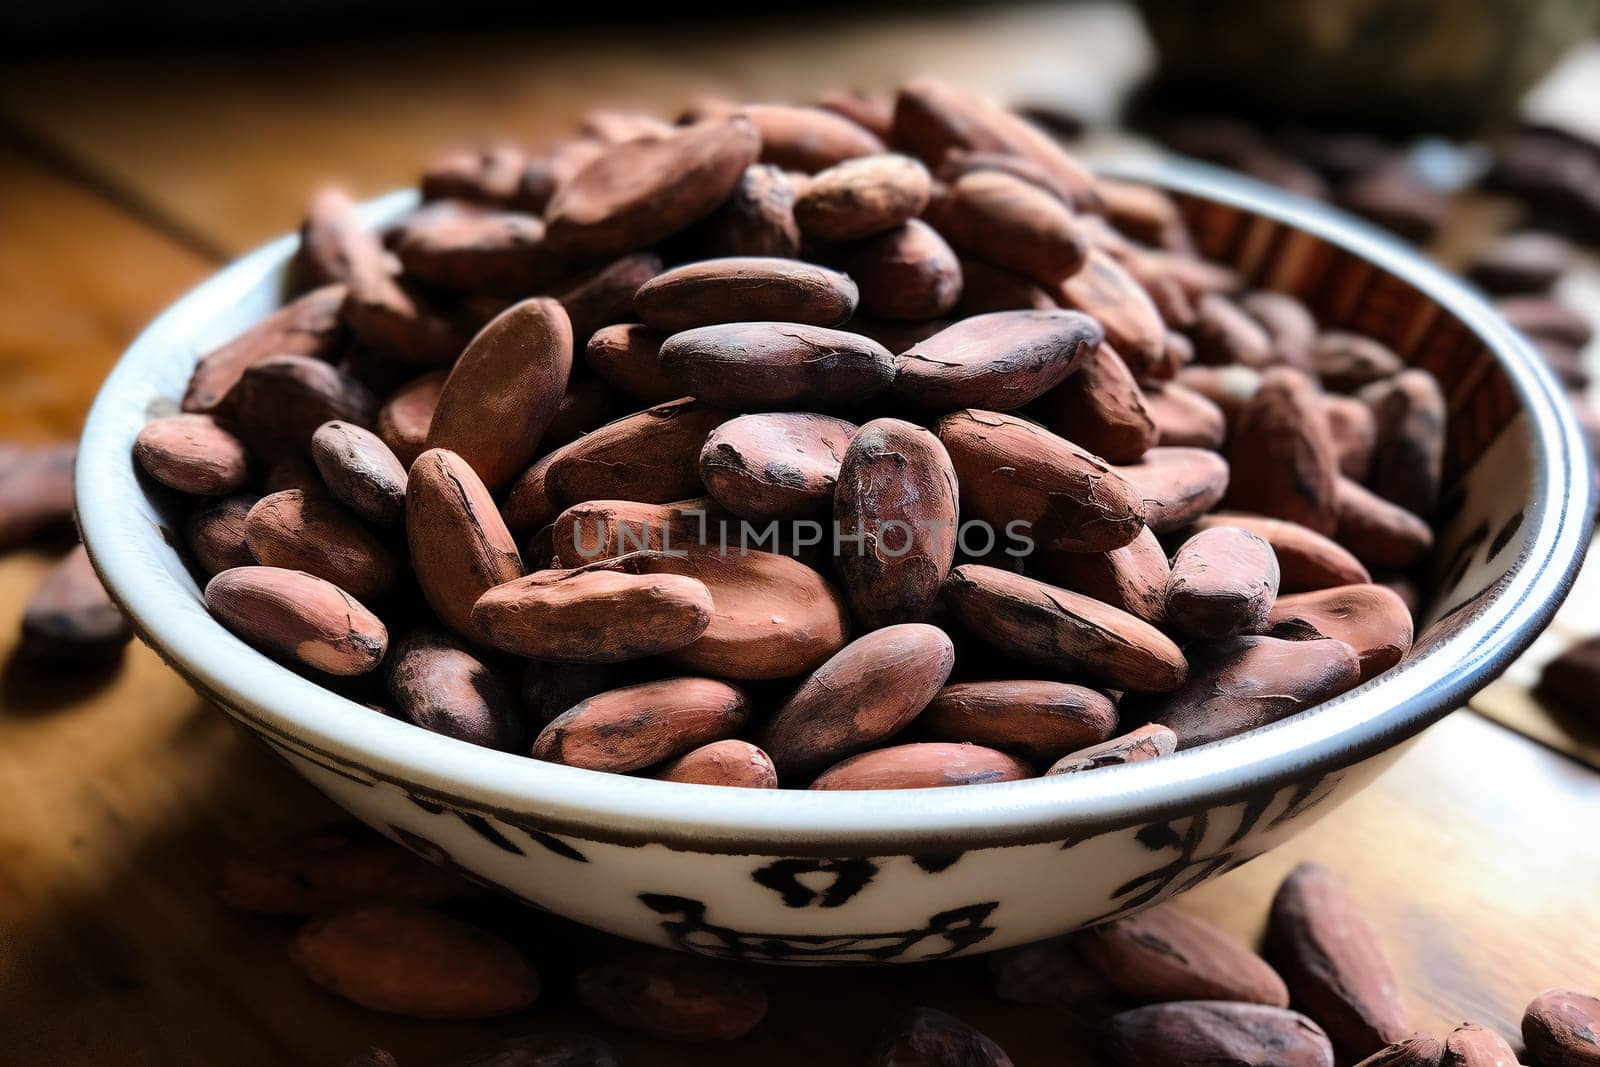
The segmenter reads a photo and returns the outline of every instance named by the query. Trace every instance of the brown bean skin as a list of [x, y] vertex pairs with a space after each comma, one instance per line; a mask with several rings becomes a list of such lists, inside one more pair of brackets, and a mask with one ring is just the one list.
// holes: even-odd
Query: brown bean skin
[[826, 92], [813, 102], [815, 106], [841, 115], [872, 133], [881, 140], [887, 142], [891, 135], [893, 108], [892, 102], [887, 98], [852, 88], [843, 88]]
[[1370, 1055], [1388, 1044], [1405, 1038], [1411, 1031], [1408, 1014], [1400, 997], [1396, 976], [1376, 937], [1334, 873], [1312, 863], [1302, 863], [1284, 880], [1273, 899], [1267, 934], [1268, 954], [1284, 976], [1295, 999], [1321, 1018], [1336, 1041], [1354, 1056]]
[[662, 273], [640, 287], [633, 302], [637, 314], [648, 325], [669, 334], [716, 324], [768, 320], [834, 327], [850, 318], [860, 297], [855, 283], [847, 276], [801, 260], [758, 257], [729, 257], [685, 264]]
[[872, 1067], [1013, 1067], [1012, 1061], [994, 1041], [960, 1019], [930, 1008], [922, 1007], [909, 1011], [893, 1022], [880, 1037], [870, 1063]]
[[794, 212], [797, 192], [796, 183], [783, 169], [767, 164], [756, 164], [747, 168], [727, 200], [702, 226], [703, 251], [708, 256], [759, 256], [794, 257], [800, 253], [801, 236]]
[[823, 327], [779, 322], [742, 322], [702, 327], [674, 334], [664, 342], [659, 353], [662, 369], [682, 384], [685, 392], [709, 404], [740, 411], [782, 410], [798, 407], [856, 407], [887, 386], [896, 374], [893, 356], [881, 345], [860, 335]]
[[696, 579], [674, 575], [622, 573], [600, 567], [536, 572], [486, 590], [472, 609], [471, 619], [479, 640], [500, 650], [535, 659], [585, 663], [603, 663], [638, 659], [685, 647], [705, 632], [712, 614], [711, 593]]
[[521, 472], [539, 451], [539, 445], [556, 414], [567, 385], [573, 357], [573, 333], [566, 311], [555, 300], [536, 298], [513, 305], [483, 328], [457, 360], [444, 383], [430, 423], [425, 447], [448, 449], [467, 461], [491, 491], [499, 488]]
[[711, 496], [732, 513], [748, 519], [795, 518], [819, 513], [832, 503], [841, 464], [857, 426], [825, 415], [782, 412], [741, 416], [720, 425], [707, 436], [699, 458], [700, 476]]
[[1119, 688], [1134, 692], [1167, 692], [1183, 686], [1189, 670], [1183, 654], [1169, 638], [1143, 620], [1095, 600], [1017, 574], [981, 565], [963, 565], [953, 569], [944, 594], [954, 616], [978, 637], [1013, 656], [1065, 670], [1084, 669]]
[[1088, 315], [1101, 324], [1107, 340], [1112, 343], [1138, 377], [1165, 377], [1161, 370], [1165, 360], [1167, 331], [1160, 314], [1147, 293], [1117, 261], [1098, 249], [1091, 249], [1082, 269], [1047, 288], [1063, 307], [1073, 309]]
[[237, 491], [246, 485], [252, 473], [251, 457], [244, 443], [209, 415], [179, 414], [154, 420], [140, 429], [133, 447], [134, 457], [146, 474], [167, 487], [192, 495], [216, 496]]
[[815, 670], [780, 708], [762, 732], [759, 741], [784, 779], [800, 779], [855, 753], [874, 746], [904, 729], [926, 706], [944, 684], [955, 662], [954, 646], [946, 634], [934, 626], [912, 623], [885, 627], [856, 639]]
[[1433, 533], [1426, 523], [1406, 509], [1386, 500], [1352, 480], [1340, 477], [1335, 488], [1336, 526], [1334, 538], [1369, 567], [1405, 569], [1419, 562], [1433, 546]]
[[1330, 393], [1323, 398], [1323, 407], [1339, 458], [1340, 474], [1364, 483], [1371, 471], [1378, 435], [1377, 423], [1372, 408], [1358, 398]]
[[792, 558], [758, 550], [722, 552], [689, 548], [686, 556], [645, 553], [635, 554], [646, 573], [683, 574], [703, 581], [713, 596], [713, 615], [705, 633], [694, 643], [670, 655], [672, 660], [694, 670], [739, 681], [793, 677], [815, 669], [848, 643], [849, 621], [841, 596], [819, 573]]
[[591, 500], [568, 508], [555, 518], [550, 534], [553, 553], [560, 566], [572, 568], [642, 550], [678, 550], [689, 544], [716, 543], [715, 524], [725, 518], [715, 501], [705, 497], [665, 504], [649, 504], [620, 500]]
[[820, 108], [770, 104], [755, 104], [737, 109], [753, 123], [761, 137], [761, 162], [778, 166], [786, 170], [812, 174], [857, 157], [880, 154], [885, 150], [882, 142], [870, 132], [844, 116]]
[[441, 370], [427, 373], [400, 387], [384, 401], [375, 420], [374, 431], [407, 471], [426, 448], [426, 441], [433, 416], [448, 373]]
[[1279, 589], [1279, 567], [1271, 546], [1257, 535], [1239, 528], [1217, 527], [1196, 533], [1179, 548], [1172, 561], [1166, 606], [1167, 623], [1187, 635], [1206, 640], [1217, 640], [1243, 633], [1261, 632], [1266, 626]]
[[479, 148], [450, 150], [431, 159], [420, 177], [419, 188], [423, 201], [450, 200], [501, 207], [516, 197], [521, 178], [528, 162], [526, 155], [517, 147], [507, 144], [493, 144]]
[[1137, 1003], [1199, 1000], [1231, 1001], [1287, 1008], [1290, 996], [1283, 981], [1268, 963], [1241, 942], [1208, 923], [1168, 905], [1152, 908], [1131, 916], [1085, 930], [1077, 936], [1079, 954], [1109, 985]]
[[1234, 477], [1230, 464], [1217, 454], [1204, 449], [1157, 447], [1148, 450], [1139, 463], [1113, 467], [1138, 496], [1149, 528], [1159, 534], [1181, 529], [1211, 510], [1222, 500]]
[[1241, 365], [1259, 368], [1271, 365], [1277, 361], [1271, 338], [1260, 324], [1243, 311], [1234, 301], [1219, 293], [1205, 293], [1196, 302], [1196, 322], [1189, 334], [1194, 343], [1196, 356], [1201, 363], [1217, 365]]
[[1238, 417], [1244, 406], [1260, 387], [1262, 373], [1254, 369], [1242, 367], [1210, 367], [1196, 365], [1182, 367], [1177, 373], [1176, 382], [1183, 387], [1193, 390], [1218, 407], [1223, 413], [1227, 424], [1231, 425]]
[[246, 542], [254, 558], [263, 565], [307, 572], [334, 584], [360, 600], [375, 598], [392, 588], [401, 578], [402, 563], [388, 548], [331, 498], [292, 488], [262, 497], [247, 514], [244, 526]]
[[557, 450], [548, 457], [547, 483], [549, 496], [562, 507], [593, 499], [625, 499], [651, 503], [664, 503], [696, 496], [702, 489], [698, 471], [699, 454], [709, 433], [729, 417], [727, 412], [695, 400], [683, 399], [661, 404], [614, 421]]
[[225, 627], [251, 644], [275, 655], [333, 675], [349, 676], [367, 673], [380, 664], [387, 647], [388, 633], [380, 620], [353, 598], [330, 583], [303, 572], [248, 565], [221, 572], [210, 579], [204, 593], [206, 607]]
[[1455, 1029], [1447, 1038], [1440, 1067], [1517, 1067], [1519, 1060], [1511, 1046], [1498, 1034], [1488, 1028], [1474, 1024], [1463, 1024]]
[[1171, 755], [1177, 749], [1177, 737], [1171, 730], [1161, 724], [1147, 724], [1125, 734], [1066, 755], [1057, 760], [1046, 772], [1047, 776], [1088, 771], [1105, 767], [1136, 763]]
[[1122, 358], [1108, 342], [1085, 353], [1074, 372], [1049, 393], [1047, 400], [1048, 425], [1054, 432], [1112, 463], [1134, 463], [1158, 443], [1158, 430], [1138, 384]]
[[909, 348], [895, 360], [894, 398], [920, 408], [937, 411], [965, 406], [1003, 412], [1024, 406], [1060, 385], [1079, 369], [1100, 344], [1103, 335], [1096, 324], [1085, 316], [1063, 310], [995, 312], [962, 320]]
[[652, 253], [633, 253], [591, 270], [556, 286], [553, 295], [566, 311], [571, 323], [576, 346], [585, 346], [593, 333], [605, 326], [629, 321], [634, 317], [633, 302], [639, 288], [660, 273], [663, 265], [660, 257]]
[[418, 367], [441, 366], [453, 361], [468, 341], [469, 333], [454, 318], [414, 286], [409, 286], [384, 270], [363, 268], [351, 278], [339, 310], [340, 319], [358, 341], [403, 363]]
[[964, 257], [959, 260], [962, 282], [961, 296], [953, 310], [958, 319], [992, 312], [1014, 310], [1050, 310], [1058, 306], [1053, 297], [1036, 283], [1018, 274], [976, 259]]
[[379, 401], [365, 385], [322, 360], [301, 356], [275, 356], [256, 363], [245, 371], [229, 398], [240, 434], [256, 454], [274, 458], [309, 455], [311, 440], [317, 428], [327, 421], [339, 420], [363, 427], [374, 426]]
[[1236, 511], [1216, 511], [1197, 519], [1193, 528], [1201, 530], [1222, 526], [1240, 527], [1260, 536], [1272, 546], [1280, 567], [1280, 593], [1300, 593], [1337, 586], [1369, 583], [1372, 579], [1365, 566], [1348, 550], [1330, 538], [1295, 523]]
[[1541, 994], [1528, 1005], [1520, 1029], [1530, 1057], [1542, 1067], [1593, 1067], [1600, 1062], [1600, 998], [1574, 991], [1554, 989]]
[[1030, 557], [1029, 572], [1048, 582], [1107, 603], [1158, 626], [1166, 620], [1170, 568], [1166, 554], [1153, 530], [1147, 527], [1126, 546], [1106, 552], [1069, 552], [1046, 549]]
[[1358, 1063], [1355, 1067], [1439, 1067], [1444, 1053], [1444, 1043], [1429, 1035], [1417, 1034], [1404, 1040], [1389, 1045]]
[[594, 770], [625, 773], [678, 757], [707, 743], [727, 738], [743, 729], [750, 712], [748, 699], [741, 690], [724, 682], [703, 678], [675, 678], [611, 690], [585, 699], [547, 724], [533, 743], [533, 758]]
[[1199, 1064], [1259, 1065], [1268, 1067], [1334, 1067], [1334, 1051], [1324, 1030], [1304, 1015], [1279, 1007], [1218, 1001], [1179, 1001], [1139, 1007], [1112, 1017], [1104, 1026], [1106, 1052], [1117, 1067], [1186, 1067]]
[[421, 210], [403, 224], [394, 246], [407, 278], [442, 289], [479, 294], [518, 295], [542, 290], [561, 276], [566, 266], [544, 243], [545, 228], [541, 219], [531, 214], [485, 210], [444, 201]]
[[509, 685], [498, 673], [441, 630], [422, 626], [395, 642], [385, 663], [385, 681], [401, 717], [416, 726], [460, 740], [501, 751], [522, 752], [528, 740], [523, 714]]
[[245, 519], [250, 509], [261, 497], [252, 493], [241, 493], [208, 501], [192, 514], [185, 525], [185, 539], [191, 553], [202, 571], [208, 576], [235, 567], [251, 565], [256, 562], [245, 539]]
[[1180, 750], [1195, 747], [1273, 723], [1345, 692], [1360, 682], [1360, 659], [1351, 647], [1335, 640], [1286, 641], [1266, 636], [1247, 635], [1188, 649], [1191, 668], [1186, 685], [1162, 698], [1136, 701], [1123, 712], [1162, 723], [1177, 735]]
[[1226, 438], [1227, 422], [1223, 411], [1204, 395], [1176, 382], [1156, 382], [1143, 385], [1144, 409], [1155, 427], [1155, 446], [1176, 447], [1193, 447], [1220, 451]]
[[1361, 584], [1280, 596], [1272, 607], [1265, 632], [1274, 637], [1293, 640], [1328, 638], [1343, 641], [1360, 655], [1362, 683], [1398, 664], [1410, 649], [1413, 636], [1413, 623], [1410, 611], [1397, 593], [1383, 585]]
[[960, 485], [962, 510], [1001, 529], [1016, 521], [1031, 523], [1031, 536], [1045, 544], [1072, 551], [1109, 551], [1130, 543], [1144, 526], [1144, 504], [1135, 487], [1103, 461], [1035, 424], [1014, 416], [972, 409], [947, 415], [934, 428], [951, 458]]
[[724, 964], [677, 953], [660, 952], [626, 957], [588, 966], [578, 973], [575, 984], [576, 997], [588, 1010], [607, 1024], [676, 1041], [734, 1040], [757, 1028], [768, 1011], [768, 998], [763, 989], [744, 974]]
[[77, 450], [76, 441], [34, 445], [0, 445], [0, 549], [9, 549], [48, 532], [70, 528], [74, 503], [74, 468]]
[[1260, 387], [1242, 409], [1231, 429], [1227, 458], [1234, 469], [1227, 499], [1228, 506], [1300, 523], [1320, 533], [1331, 534], [1336, 524], [1335, 486], [1339, 476], [1339, 458], [1315, 384], [1305, 375], [1287, 368], [1275, 368], [1264, 374]]
[[834, 559], [855, 617], [868, 627], [921, 619], [935, 603], [955, 555], [958, 512], [958, 486], [950, 457], [936, 436], [924, 428], [896, 419], [878, 419], [866, 424], [853, 436], [842, 459], [834, 495], [833, 518], [841, 536], [858, 534], [864, 539], [852, 548], [841, 546]]
[[84, 547], [79, 543], [56, 563], [30, 595], [22, 614], [19, 656], [29, 661], [40, 661], [64, 664], [91, 664], [117, 656], [134, 635], [125, 617], [100, 582]]
[[1364, 388], [1359, 397], [1373, 409], [1377, 428], [1377, 441], [1372, 454], [1371, 487], [1378, 495], [1425, 518], [1432, 514], [1440, 496], [1443, 468], [1446, 412], [1444, 396], [1434, 376], [1423, 370], [1406, 370], [1383, 382]]
[[1089, 251], [1082, 225], [1060, 200], [1041, 189], [1012, 175], [994, 171], [978, 171], [962, 175], [929, 211], [930, 221], [954, 247], [966, 254], [1022, 275], [1048, 288], [1083, 269]]
[[465, 461], [447, 450], [437, 449], [424, 452], [410, 468], [406, 504], [406, 527], [414, 571], [425, 598], [439, 618], [458, 635], [477, 641], [471, 618], [473, 606], [485, 591], [522, 575], [522, 564], [517, 548], [487, 489]]
[[860, 290], [858, 313], [886, 319], [919, 321], [939, 318], [953, 310], [962, 292], [962, 268], [957, 256], [936, 230], [919, 219], [911, 219], [902, 225], [859, 242], [817, 251], [852, 276]]
[[287, 354], [326, 358], [334, 355], [344, 336], [344, 328], [338, 313], [347, 293], [343, 285], [329, 285], [308, 292], [286, 304], [229, 341], [201, 357], [192, 374], [182, 401], [182, 411], [193, 413], [215, 413], [248, 367], [268, 357]]
[[336, 419], [319, 427], [312, 439], [312, 458], [329, 493], [363, 520], [384, 527], [394, 527], [403, 521], [407, 470], [385, 443], [374, 432]]
[[435, 865], [367, 828], [349, 829], [340, 827], [299, 834], [228, 858], [221, 871], [219, 893], [228, 908], [260, 915], [319, 915], [352, 906], [387, 902], [429, 904], [473, 897], [476, 889], [458, 874]]
[[920, 215], [931, 197], [932, 180], [923, 164], [909, 157], [893, 154], [857, 157], [816, 173], [794, 205], [794, 218], [806, 237], [825, 242], [861, 240], [893, 229]]
[[1318, 331], [1315, 319], [1304, 303], [1289, 294], [1268, 290], [1258, 290], [1239, 297], [1238, 306], [1260, 325], [1270, 340], [1274, 362], [1305, 370], [1312, 370], [1312, 351], [1315, 345]]
[[649, 246], [710, 214], [726, 200], [761, 149], [761, 138], [747, 118], [737, 116], [697, 123], [659, 140], [635, 140], [610, 147], [557, 189], [546, 210], [547, 240], [554, 250], [576, 260], [595, 261]]
[[652, 777], [660, 780], [690, 784], [745, 788], [774, 789], [778, 787], [778, 775], [771, 759], [763, 750], [748, 742], [736, 739], [727, 739], [706, 744], [675, 759], [656, 770]]
[[1116, 707], [1108, 696], [1087, 687], [1054, 681], [1000, 680], [949, 684], [940, 690], [915, 722], [915, 732], [925, 739], [979, 744], [1016, 755], [1034, 765], [1045, 766], [1064, 755], [1111, 738], [1117, 722]]
[[683, 397], [683, 389], [660, 367], [659, 353], [665, 334], [642, 324], [629, 323], [609, 325], [596, 330], [588, 340], [585, 357], [588, 367], [608, 384], [645, 404], [657, 404]]
[[889, 746], [851, 756], [823, 772], [809, 785], [811, 790], [859, 790], [912, 789], [975, 785], [1035, 778], [1037, 773], [1024, 762], [1005, 753], [975, 745], [924, 742]]
[[1388, 348], [1374, 339], [1353, 333], [1329, 332], [1321, 335], [1312, 349], [1311, 365], [1326, 388], [1338, 392], [1352, 393], [1367, 385], [1398, 373], [1404, 368], [1403, 361]]
[[1100, 202], [1094, 178], [1047, 133], [1010, 110], [984, 98], [929, 77], [919, 77], [902, 85], [896, 97], [892, 131], [895, 146], [919, 158], [930, 167], [936, 167], [954, 149], [1022, 157], [1049, 175], [1053, 185], [1066, 193], [1075, 207], [1092, 211], [1099, 210]]
[[289, 945], [289, 957], [306, 976], [326, 990], [371, 1010], [418, 1018], [441, 1019], [483, 1019], [516, 1013], [529, 1007], [540, 995], [540, 982], [530, 963], [513, 946], [491, 933], [421, 907], [395, 905], [374, 905], [339, 912], [301, 928]]

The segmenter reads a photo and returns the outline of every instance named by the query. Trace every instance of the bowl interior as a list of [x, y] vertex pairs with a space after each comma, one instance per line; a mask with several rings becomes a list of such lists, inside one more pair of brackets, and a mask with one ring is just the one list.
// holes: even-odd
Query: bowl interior
[[[285, 236], [230, 266], [175, 304], [134, 343], [105, 384], [85, 427], [77, 477], [80, 527], [96, 568], [143, 638], [201, 691], [271, 741], [315, 761], [463, 808], [535, 819], [585, 835], [747, 851], [908, 853], [928, 848], [1045, 840], [1125, 826], [1354, 763], [1420, 730], [1497, 674], [1542, 629], [1569, 586], [1587, 541], [1591, 475], [1579, 432], [1552, 379], [1526, 345], [1471, 291], [1368, 225], [1212, 168], [1164, 160], [1123, 163], [1116, 172], [1166, 187], [1177, 197], [1206, 255], [1237, 267], [1255, 284], [1295, 292], [1316, 310], [1324, 323], [1371, 334], [1440, 378], [1450, 404], [1445, 519], [1432, 571], [1432, 595], [1416, 652], [1401, 667], [1325, 705], [1262, 730], [1150, 763], [1081, 775], [954, 789], [852, 794], [720, 789], [583, 771], [474, 747], [377, 714], [262, 656], [222, 628], [204, 611], [199, 585], [181, 556], [183, 505], [142, 479], [131, 460], [132, 439], [148, 419], [175, 410], [197, 358], [279, 304], [295, 239]], [[365, 219], [378, 224], [414, 206], [414, 194], [398, 193], [366, 205]]]

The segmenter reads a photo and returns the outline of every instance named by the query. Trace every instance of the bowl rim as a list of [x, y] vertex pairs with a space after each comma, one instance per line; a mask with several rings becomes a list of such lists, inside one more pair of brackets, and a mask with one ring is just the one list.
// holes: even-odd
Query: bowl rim
[[[1396, 744], [1445, 715], [1504, 669], [1542, 630], [1571, 586], [1586, 547], [1594, 502], [1588, 449], [1554, 379], [1528, 345], [1477, 293], [1382, 231], [1327, 207], [1210, 166], [1171, 157], [1133, 156], [1099, 167], [1104, 172], [1230, 205], [1309, 232], [1359, 256], [1423, 291], [1480, 336], [1505, 371], [1528, 418], [1532, 478], [1522, 551], [1486, 611], [1412, 660], [1331, 701], [1262, 729], [1155, 761], [1082, 774], [958, 788], [855, 793], [735, 789], [673, 783], [566, 767], [471, 745], [383, 716], [284, 667], [223, 629], [158, 560], [169, 548], [162, 528], [128, 521], [148, 496], [131, 459], [131, 441], [157, 398], [149, 384], [152, 369], [192, 348], [195, 331], [257, 288], [290, 258], [299, 238], [287, 234], [232, 262], [171, 305], [133, 343], [104, 382], [85, 424], [76, 471], [78, 524], [91, 561], [140, 636], [200, 691], [276, 743], [317, 762], [354, 766], [372, 778], [462, 809], [506, 816], [593, 840], [659, 844], [690, 851], [829, 855], [906, 854], [1082, 837], [1219, 805], [1352, 765]], [[414, 191], [369, 200], [360, 210], [369, 223], [391, 218], [417, 202]]]

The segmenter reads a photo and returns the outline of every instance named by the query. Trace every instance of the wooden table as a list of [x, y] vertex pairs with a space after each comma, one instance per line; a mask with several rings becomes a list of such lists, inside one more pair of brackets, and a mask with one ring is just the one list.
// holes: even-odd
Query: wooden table
[[[1064, 100], [1092, 113], [1106, 108], [1146, 62], [1142, 37], [1121, 9], [1092, 6], [882, 17], [867, 22], [730, 29], [687, 27], [607, 40], [499, 36], [224, 58], [182, 57], [15, 68], [0, 75], [0, 424], [18, 438], [73, 434], [103, 372], [144, 320], [227, 258], [294, 224], [307, 186], [335, 175], [365, 195], [406, 183], [428, 151], [451, 138], [506, 131], [528, 140], [562, 131], [595, 98], [650, 103], [667, 114], [707, 88], [777, 95], [844, 81], [883, 87], [909, 71], [931, 69], [1007, 94]], [[119, 669], [103, 677], [47, 678], [12, 656], [17, 617], [51, 554], [30, 549], [0, 562], [0, 1064], [333, 1065], [369, 1042], [391, 1047], [406, 1065], [430, 1063], [491, 1037], [548, 1025], [596, 1030], [572, 1002], [559, 961], [542, 957], [552, 991], [534, 1019], [475, 1026], [419, 1023], [378, 1016], [333, 1000], [299, 978], [281, 951], [293, 925], [238, 917], [221, 909], [212, 886], [220, 858], [244, 845], [334, 818], [334, 809], [192, 693], [146, 649], [134, 646]], [[1342, 871], [1392, 952], [1423, 1028], [1474, 1018], [1513, 1035], [1523, 1003], [1548, 985], [1600, 988], [1600, 778], [1592, 769], [1468, 712], [1435, 726], [1378, 784], [1288, 845], [1188, 896], [1182, 904], [1245, 936], [1257, 935], [1272, 888], [1293, 863], [1311, 858]], [[986, 993], [981, 960], [884, 971], [776, 972], [773, 1015], [754, 1036], [721, 1049], [678, 1048], [611, 1033], [629, 1064], [811, 1064], [855, 1061], [889, 1011], [918, 1002], [954, 1011], [988, 1032], [1021, 1064], [1094, 1064], [1089, 1038], [1055, 1014], [1001, 1004]]]

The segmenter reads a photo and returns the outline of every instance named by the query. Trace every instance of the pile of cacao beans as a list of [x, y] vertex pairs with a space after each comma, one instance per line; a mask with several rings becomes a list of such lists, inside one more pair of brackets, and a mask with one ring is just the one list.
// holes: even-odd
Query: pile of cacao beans
[[[581, 1031], [584, 1016], [607, 1031], [670, 1041], [731, 1041], [753, 1033], [783, 1002], [760, 967], [643, 948], [550, 918], [530, 934], [526, 911], [503, 916], [470, 884], [366, 830], [326, 830], [233, 858], [222, 872], [223, 900], [244, 913], [308, 918], [289, 943], [290, 959], [312, 982], [359, 1006], [394, 1015], [452, 1021], [527, 1014], [538, 1031], [451, 1059], [451, 1067], [610, 1067], [620, 1061], [609, 1040]], [[982, 973], [995, 998], [1047, 1014], [1086, 1036], [1117, 1067], [1203, 1067], [1221, 1064], [1298, 1067], [1516, 1067], [1518, 1055], [1498, 1032], [1468, 1023], [1438, 1037], [1416, 1032], [1388, 955], [1352, 894], [1331, 870], [1303, 863], [1283, 881], [1270, 908], [1262, 953], [1187, 911], [1167, 903], [1090, 929], [956, 964]], [[910, 1008], [891, 984], [870, 987], [886, 1022], [870, 1056], [865, 1048], [836, 1048], [837, 1062], [867, 1062], [879, 1067], [1008, 1067], [1013, 1062], [995, 1041], [961, 1020], [932, 1006]], [[1600, 998], [1568, 990], [1549, 990], [1529, 1003], [1521, 1026], [1529, 1067], [1590, 1067], [1600, 1061]], [[569, 986], [579, 1012], [555, 1006], [561, 1029], [544, 1030], [540, 1012], [552, 995], [559, 1006]], [[393, 1065], [396, 1059], [374, 1048], [348, 1064]], [[784, 977], [835, 983], [840, 977], [806, 969]], [[548, 991], [540, 971], [555, 974]]]
[[580, 136], [530, 153], [507, 147], [438, 160], [422, 178], [422, 206], [378, 231], [363, 227], [349, 198], [329, 190], [313, 198], [286, 305], [199, 361], [179, 413], [150, 421], [134, 454], [155, 487], [188, 499], [187, 540], [214, 617], [245, 640], [378, 710], [455, 738], [576, 767], [733, 786], [879, 790], [997, 782], [1147, 759], [1256, 728], [1320, 703], [1390, 668], [1409, 651], [1417, 590], [1410, 576], [1429, 551], [1442, 473], [1445, 407], [1438, 383], [1374, 339], [1322, 328], [1295, 297], [1247, 288], [1230, 268], [1201, 259], [1174, 203], [1157, 189], [1094, 177], [1042, 131], [1011, 112], [936, 81], [914, 80], [891, 103], [838, 95], [817, 106], [702, 104], [676, 124], [616, 111], [592, 115]]

